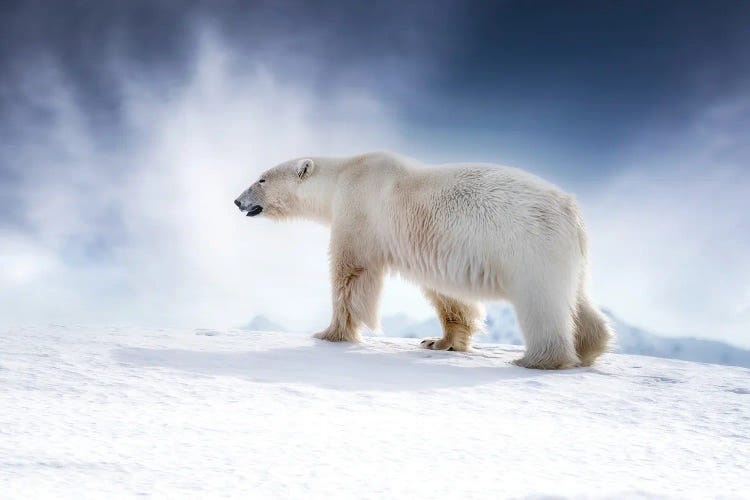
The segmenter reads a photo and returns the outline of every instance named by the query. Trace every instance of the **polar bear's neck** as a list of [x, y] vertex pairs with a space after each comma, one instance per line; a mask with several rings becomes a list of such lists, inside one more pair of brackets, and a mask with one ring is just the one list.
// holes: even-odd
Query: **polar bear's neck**
[[333, 217], [333, 202], [342, 173], [346, 170], [350, 158], [313, 158], [315, 165], [315, 173], [307, 181], [302, 183], [299, 191], [300, 217], [316, 221], [327, 225], [331, 224]]

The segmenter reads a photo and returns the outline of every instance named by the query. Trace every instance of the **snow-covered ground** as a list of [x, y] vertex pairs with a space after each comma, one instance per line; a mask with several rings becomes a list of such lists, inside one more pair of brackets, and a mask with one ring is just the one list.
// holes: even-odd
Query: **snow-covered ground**
[[102, 498], [143, 494], [161, 497], [201, 497], [225, 495], [258, 498], [361, 498], [516, 497], [556, 495], [573, 497], [744, 496], [750, 493], [750, 369], [623, 355], [606, 355], [596, 367], [558, 372], [529, 371], [508, 364], [521, 353], [521, 347], [482, 344], [471, 354], [419, 350], [413, 339], [369, 338], [361, 345], [330, 344], [301, 335], [204, 330], [182, 331], [64, 327], [7, 330], [0, 337], [0, 497]]

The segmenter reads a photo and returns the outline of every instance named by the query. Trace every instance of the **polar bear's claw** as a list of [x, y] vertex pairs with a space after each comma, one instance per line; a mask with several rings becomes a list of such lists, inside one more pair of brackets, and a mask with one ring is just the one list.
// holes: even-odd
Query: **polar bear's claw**
[[434, 350], [438, 350], [455, 351], [454, 346], [450, 343], [446, 341], [442, 338], [429, 338], [423, 339], [420, 343], [420, 347], [427, 349]]

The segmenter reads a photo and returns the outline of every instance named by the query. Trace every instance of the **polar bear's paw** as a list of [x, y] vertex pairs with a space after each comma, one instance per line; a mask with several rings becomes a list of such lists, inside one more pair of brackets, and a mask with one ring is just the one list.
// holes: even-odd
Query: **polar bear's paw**
[[538, 358], [527, 356], [514, 360], [512, 363], [518, 366], [529, 369], [552, 370], [556, 370], [572, 368], [578, 366], [579, 364], [576, 360], [549, 358]]
[[426, 349], [435, 350], [460, 351], [468, 351], [471, 347], [467, 344], [461, 344], [447, 340], [444, 338], [426, 338], [420, 342], [419, 346]]
[[342, 332], [328, 328], [320, 332], [314, 334], [313, 337], [315, 338], [332, 342], [358, 342], [361, 340], [357, 334], [349, 332]]

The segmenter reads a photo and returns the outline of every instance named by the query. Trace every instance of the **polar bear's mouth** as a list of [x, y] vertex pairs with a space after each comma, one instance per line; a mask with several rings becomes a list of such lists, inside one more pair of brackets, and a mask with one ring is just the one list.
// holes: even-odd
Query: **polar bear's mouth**
[[248, 211], [246, 215], [247, 216], [251, 217], [260, 214], [263, 210], [263, 208], [259, 205], [253, 205]]

